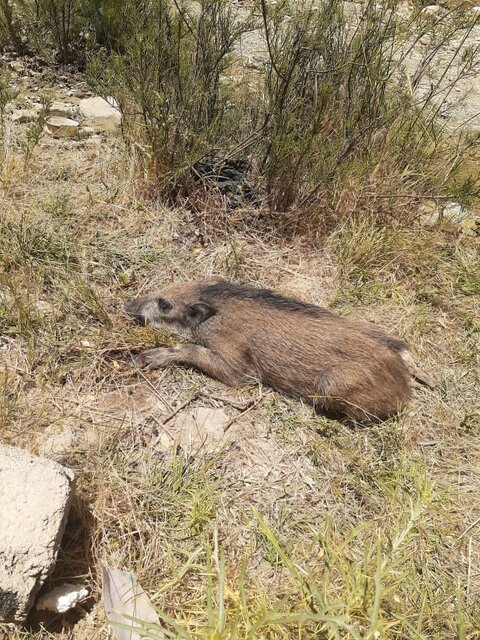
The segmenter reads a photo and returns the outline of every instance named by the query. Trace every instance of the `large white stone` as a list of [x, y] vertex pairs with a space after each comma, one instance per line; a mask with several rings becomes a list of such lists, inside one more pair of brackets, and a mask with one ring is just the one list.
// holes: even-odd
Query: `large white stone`
[[79, 102], [79, 109], [85, 119], [84, 124], [92, 126], [97, 129], [106, 130], [113, 130], [121, 124], [121, 113], [115, 105], [115, 102], [112, 98], [111, 103], [100, 97], [84, 98]]
[[24, 620], [40, 588], [54, 565], [67, 518], [74, 478], [73, 472], [53, 461], [37, 457], [21, 449], [0, 445], [0, 621], [19, 622]]
[[453, 201], [451, 201], [444, 206], [443, 211], [443, 218], [448, 221], [453, 223], [458, 224], [464, 220], [468, 216], [468, 212], [464, 209], [460, 203]]

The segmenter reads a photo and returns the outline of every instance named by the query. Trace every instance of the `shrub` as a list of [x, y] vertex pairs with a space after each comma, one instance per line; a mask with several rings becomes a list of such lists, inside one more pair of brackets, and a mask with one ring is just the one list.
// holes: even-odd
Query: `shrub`
[[[466, 202], [477, 196], [476, 176], [463, 173], [461, 187], [454, 181], [465, 157], [479, 139], [457, 131], [452, 136], [448, 129], [452, 95], [459, 82], [478, 72], [478, 49], [463, 46], [476, 21], [459, 8], [441, 12], [425, 19], [418, 8], [408, 15], [401, 11], [399, 0], [378, 4], [371, 0], [348, 15], [343, 0], [325, 0], [321, 3], [256, 0], [255, 11], [242, 19], [227, 0], [142, 0], [35, 0], [0, 0], [0, 28], [18, 49], [25, 44], [23, 34], [33, 49], [53, 48], [62, 62], [82, 61], [87, 55], [89, 82], [102, 95], [115, 97], [123, 113], [124, 131], [132, 152], [139, 158], [139, 174], [155, 194], [170, 199], [191, 199], [195, 181], [202, 186], [200, 205], [212, 209], [209, 186], [229, 179], [229, 172], [249, 167], [259, 195], [289, 233], [298, 228], [316, 234], [335, 227], [340, 219], [375, 213], [382, 224], [391, 218], [413, 221], [417, 195], [448, 196], [461, 190]], [[238, 49], [243, 32], [257, 28], [266, 46], [265, 65], [254, 73], [239, 64]], [[412, 50], [426, 33], [432, 42], [413, 58]]]
[[197, 11], [187, 5], [167, 0], [140, 3], [126, 2], [124, 8], [124, 33], [115, 44], [116, 50], [108, 54], [94, 56], [89, 63], [89, 77], [94, 86], [105, 95], [113, 95], [119, 103], [123, 113], [126, 133], [140, 151], [148, 174], [155, 178], [157, 191], [170, 194], [176, 189], [180, 177], [184, 176], [195, 162], [214, 151], [224, 148], [227, 138], [232, 136], [231, 126], [235, 123], [230, 112], [238, 113], [230, 100], [231, 95], [222, 79], [231, 63], [231, 54], [240, 34], [249, 27], [249, 21], [237, 21], [229, 4], [223, 0], [202, 0]]
[[0, 0], [0, 34], [3, 46], [9, 45], [19, 53], [25, 53], [29, 50], [44, 56], [55, 54], [59, 62], [64, 63], [78, 62], [82, 60], [85, 46], [83, 35], [89, 30], [88, 16], [83, 7], [86, 0], [17, 0], [14, 4], [9, 0]]
[[[267, 50], [266, 63], [259, 73], [248, 75], [237, 67], [234, 52], [242, 33], [255, 25], [250, 17], [242, 22], [223, 0], [202, 0], [195, 11], [192, 3], [170, 0], [157, 0], [137, 6], [125, 2], [123, 34], [113, 36], [116, 26], [104, 38], [111, 48], [91, 57], [89, 67], [91, 82], [104, 95], [114, 95], [123, 111], [126, 135], [142, 159], [142, 169], [157, 193], [171, 197], [186, 193], [180, 188], [199, 160], [207, 158], [233, 158], [250, 161], [271, 211], [282, 214], [290, 230], [293, 224], [317, 232], [336, 225], [338, 218], [375, 208], [383, 220], [413, 212], [416, 194], [447, 194], [465, 151], [475, 142], [459, 135], [451, 140], [438, 116], [450, 102], [454, 86], [477, 68], [476, 53], [456, 45], [446, 58], [439, 59], [440, 46], [452, 48], [461, 29], [467, 34], [474, 24], [455, 9], [425, 23], [418, 13], [405, 17], [396, 0], [380, 5], [370, 2], [358, 10], [356, 17], [347, 16], [342, 0], [328, 0], [317, 6], [283, 0], [275, 4], [257, 0], [257, 27], [262, 30]], [[411, 63], [411, 49], [426, 30], [433, 36], [431, 45], [417, 64]], [[435, 79], [434, 66], [442, 69]]]
[[[260, 0], [260, 4], [268, 50], [269, 63], [265, 75], [266, 113], [270, 114], [269, 125], [263, 139], [262, 164], [270, 205], [278, 212], [294, 212], [292, 223], [298, 223], [299, 212], [302, 224], [311, 222], [313, 226], [335, 224], [344, 212], [353, 213], [356, 208], [368, 210], [374, 204], [380, 211], [392, 210], [395, 199], [406, 193], [437, 192], [460, 163], [463, 153], [470, 145], [469, 140], [449, 140], [439, 125], [438, 115], [457, 83], [476, 68], [478, 61], [472, 51], [466, 53], [447, 92], [439, 81], [432, 80], [432, 68], [439, 63], [439, 44], [451, 43], [460, 29], [470, 30], [474, 23], [458, 19], [456, 13], [427, 27], [435, 34], [435, 42], [417, 65], [407, 64], [413, 46], [426, 28], [416, 15], [404, 18], [396, 1], [380, 5], [369, 1], [355, 21], [346, 18], [344, 4], [339, 0], [327, 0], [316, 9], [309, 6], [296, 9], [287, 1], [271, 6]], [[453, 69], [460, 49], [459, 45], [441, 65], [441, 78]], [[421, 99], [415, 90], [428, 79], [430, 88]], [[458, 152], [453, 163], [444, 162], [455, 146]]]
[[38, 14], [40, 22], [45, 26], [47, 31], [52, 36], [53, 41], [57, 48], [60, 61], [65, 63], [72, 62], [78, 55], [75, 50], [78, 45], [78, 41], [81, 34], [80, 3], [78, 0], [37, 0]]
[[84, 19], [93, 39], [93, 44], [104, 48], [109, 51], [121, 48], [121, 44], [125, 31], [125, 10], [128, 8], [128, 4], [122, 0], [83, 0], [82, 7]]
[[7, 45], [11, 46], [20, 53], [25, 52], [26, 47], [21, 35], [21, 27], [13, 6], [11, 0], [0, 0], [0, 47], [3, 48]]

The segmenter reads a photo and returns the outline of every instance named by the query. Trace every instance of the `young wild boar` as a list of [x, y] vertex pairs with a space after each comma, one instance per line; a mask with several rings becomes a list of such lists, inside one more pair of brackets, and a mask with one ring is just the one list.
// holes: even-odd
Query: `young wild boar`
[[409, 366], [415, 367], [405, 343], [386, 334], [376, 327], [341, 317], [324, 308], [280, 295], [270, 290], [215, 279], [209, 281], [172, 285], [155, 295], [138, 298], [125, 303], [125, 311], [136, 320], [156, 328], [165, 328], [195, 343], [148, 350], [136, 356], [136, 363], [148, 369], [162, 368], [173, 362], [194, 367], [228, 385], [235, 386], [257, 381], [291, 395], [310, 398], [319, 412], [331, 417], [360, 421], [381, 420], [395, 414], [407, 404], [411, 394]]

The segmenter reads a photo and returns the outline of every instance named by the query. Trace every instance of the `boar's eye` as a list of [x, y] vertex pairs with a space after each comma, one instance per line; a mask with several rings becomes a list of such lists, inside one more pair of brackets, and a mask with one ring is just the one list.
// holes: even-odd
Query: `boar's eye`
[[166, 312], [172, 309], [172, 304], [165, 299], [163, 298], [158, 298], [157, 300], [157, 304], [160, 312]]

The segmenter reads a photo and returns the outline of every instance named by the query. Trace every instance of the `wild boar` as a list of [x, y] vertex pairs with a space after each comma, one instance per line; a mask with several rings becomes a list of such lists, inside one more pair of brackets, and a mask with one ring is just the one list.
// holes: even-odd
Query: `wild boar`
[[193, 342], [172, 347], [147, 350], [136, 357], [137, 365], [151, 370], [174, 363], [193, 367], [231, 386], [243, 385], [250, 382], [260, 382], [284, 393], [311, 399], [318, 412], [334, 418], [357, 422], [384, 420], [402, 410], [411, 398], [411, 374], [430, 384], [417, 371], [406, 344], [402, 341], [388, 335], [376, 326], [342, 317], [325, 308], [282, 295], [273, 291], [216, 279], [206, 281], [172, 285], [154, 295], [138, 298], [125, 303], [125, 311], [137, 321], [158, 329], [167, 327], [170, 331]]

